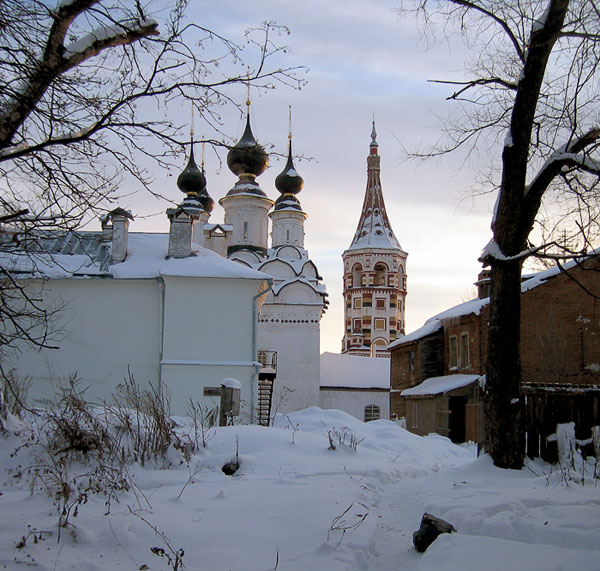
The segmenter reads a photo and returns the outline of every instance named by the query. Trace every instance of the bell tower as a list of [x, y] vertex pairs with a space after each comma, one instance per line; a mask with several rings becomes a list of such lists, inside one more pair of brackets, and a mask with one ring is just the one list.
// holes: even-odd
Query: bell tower
[[367, 183], [364, 200], [357, 229], [350, 245], [342, 255], [344, 270], [343, 294], [345, 303], [345, 323], [342, 352], [362, 356], [390, 357], [386, 347], [404, 332], [406, 287], [406, 265], [407, 253], [403, 250], [395, 236], [388, 218], [382, 192], [380, 176], [380, 162], [375, 124], [373, 120], [367, 167]]

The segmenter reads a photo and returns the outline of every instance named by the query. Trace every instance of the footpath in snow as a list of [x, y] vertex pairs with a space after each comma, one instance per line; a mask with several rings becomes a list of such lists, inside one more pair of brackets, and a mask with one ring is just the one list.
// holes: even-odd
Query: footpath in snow
[[[488, 457], [476, 458], [473, 447], [456, 446], [440, 436], [417, 437], [387, 420], [364, 424], [341, 412], [313, 408], [277, 418], [275, 427], [239, 426], [215, 429], [208, 434], [207, 445], [185, 462], [179, 451], [170, 449], [163, 463], [129, 466], [127, 475], [136, 486], [113, 497], [90, 493], [57, 539], [58, 511], [43, 487], [51, 488], [51, 480], [35, 482], [33, 495], [28, 470], [41, 460], [32, 446], [16, 450], [28, 434], [24, 426], [17, 427], [20, 434], [0, 434], [0, 569], [21, 569], [27, 564], [41, 570], [172, 569], [174, 556], [178, 552], [186, 569], [214, 571], [310, 571], [484, 569], [542, 571], [565, 569], [600, 570], [600, 485], [587, 474], [583, 485], [576, 476], [538, 462], [518, 472], [494, 469]], [[412, 535], [425, 511], [450, 521], [459, 532], [440, 536], [423, 555], [412, 548]], [[240, 468], [234, 476], [223, 475], [222, 465], [238, 460]], [[67, 466], [68, 477], [86, 470], [81, 464]], [[189, 421], [178, 419], [183, 431]]]

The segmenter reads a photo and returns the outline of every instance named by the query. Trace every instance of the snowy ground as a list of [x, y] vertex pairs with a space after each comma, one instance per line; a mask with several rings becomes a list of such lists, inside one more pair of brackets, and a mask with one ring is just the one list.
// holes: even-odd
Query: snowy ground
[[[600, 570], [600, 488], [588, 477], [585, 484], [575, 483], [547, 465], [536, 463], [519, 472], [495, 470], [488, 457], [476, 459], [473, 448], [459, 447], [438, 436], [418, 437], [385, 420], [364, 424], [341, 412], [314, 408], [278, 419], [276, 428], [244, 426], [217, 429], [206, 447], [187, 464], [166, 470], [135, 466], [130, 469], [138, 490], [119, 494], [119, 502], [111, 501], [108, 516], [105, 496], [90, 496], [57, 544], [57, 514], [50, 498], [41, 493], [30, 495], [26, 475], [14, 477], [32, 461], [26, 448], [11, 456], [19, 441], [13, 434], [0, 437], [0, 568], [19, 569], [28, 564], [44, 570], [170, 569], [168, 560], [151, 552], [155, 546], [170, 554], [183, 548], [185, 569], [216, 571], [309, 570], [313, 571], [414, 569], [419, 570], [473, 569], [492, 570]], [[425, 511], [450, 521], [459, 533], [442, 535], [423, 555], [412, 548], [412, 535]], [[233, 478], [220, 472], [224, 463], [234, 460], [237, 443], [241, 468]], [[329, 451], [328, 431], [337, 448]]]

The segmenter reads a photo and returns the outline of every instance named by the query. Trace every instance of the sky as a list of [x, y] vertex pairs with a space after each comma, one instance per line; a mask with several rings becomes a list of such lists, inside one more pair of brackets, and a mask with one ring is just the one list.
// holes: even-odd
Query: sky
[[[45, 436], [32, 437], [31, 424], [11, 418], [0, 442], [0, 464], [2, 520], [0, 527], [0, 568], [13, 570], [32, 567], [42, 570], [173, 569], [165, 557], [182, 553], [185, 569], [268, 571], [373, 571], [463, 569], [550, 571], [564, 570], [597, 571], [600, 554], [600, 486], [595, 485], [593, 456], [584, 464], [579, 453], [559, 466], [529, 460], [522, 470], [496, 469], [487, 455], [476, 458], [474, 445], [456, 445], [440, 435], [417, 436], [384, 419], [363, 423], [341, 411], [314, 408], [276, 417], [275, 426], [238, 425], [212, 429], [204, 432], [205, 447], [200, 446], [184, 461], [182, 450], [171, 445], [162, 458], [118, 466], [119, 479], [106, 478], [109, 452], [101, 458], [102, 473], [95, 451], [86, 454], [86, 463], [64, 460], [59, 467], [53, 450], [40, 444]], [[439, 536], [423, 554], [414, 550], [412, 537], [425, 511], [450, 523], [458, 532]], [[61, 481], [71, 483], [71, 515], [57, 542], [58, 514], [64, 495], [55, 492]], [[178, 436], [185, 442], [195, 442], [190, 419], [176, 418]], [[126, 450], [129, 442], [125, 431], [103, 421], [103, 426]], [[233, 460], [240, 466], [233, 477], [223, 474], [222, 467]], [[127, 490], [110, 489], [124, 480], [133, 485]], [[88, 487], [85, 472], [99, 475]], [[96, 409], [98, 421], [112, 418]], [[568, 437], [569, 424], [559, 433]]]
[[[188, 14], [194, 22], [242, 43], [244, 30], [268, 20], [288, 27], [291, 34], [273, 38], [290, 49], [273, 63], [277, 66], [306, 66], [297, 73], [308, 82], [299, 90], [283, 86], [267, 92], [252, 91], [252, 129], [259, 142], [279, 154], [287, 152], [288, 108], [292, 104], [294, 153], [306, 159], [296, 159], [296, 167], [306, 183], [298, 198], [307, 214], [305, 247], [321, 273], [329, 294], [329, 307], [321, 323], [321, 351], [340, 352], [343, 329], [342, 272], [341, 254], [350, 244], [358, 222], [366, 185], [366, 160], [369, 149], [371, 123], [374, 117], [378, 136], [383, 193], [392, 227], [403, 249], [408, 253], [407, 272], [406, 333], [419, 328], [428, 317], [474, 296], [474, 283], [481, 268], [476, 259], [491, 236], [489, 228], [494, 197], [488, 194], [473, 201], [469, 190], [476, 184], [473, 167], [460, 156], [425, 162], [406, 161], [406, 151], [437, 142], [441, 138], [440, 119], [452, 111], [452, 104], [444, 99], [451, 90], [427, 80], [454, 77], [462, 64], [461, 50], [443, 41], [426, 47], [413, 20], [397, 18], [395, 1], [372, 2], [365, 0], [284, 2], [276, 0], [248, 1], [224, 0], [220, 2], [194, 2]], [[207, 190], [217, 204], [210, 221], [223, 221], [223, 211], [217, 202], [237, 180], [211, 151], [206, 153]], [[121, 203], [135, 214], [159, 213], [152, 217], [136, 221], [131, 230], [169, 231], [164, 204], [155, 204], [134, 194]], [[274, 179], [285, 166], [281, 157], [272, 153], [269, 169], [257, 180], [270, 198], [277, 199]], [[224, 131], [235, 140], [242, 135], [244, 120], [233, 107], [220, 110]], [[178, 171], [156, 174], [156, 190], [177, 203], [182, 197], [174, 183]], [[236, 101], [243, 103], [247, 96], [242, 85], [228, 93]], [[207, 132], [198, 119], [195, 127], [199, 136], [210, 137], [216, 134]], [[186, 161], [182, 150], [181, 167]]]

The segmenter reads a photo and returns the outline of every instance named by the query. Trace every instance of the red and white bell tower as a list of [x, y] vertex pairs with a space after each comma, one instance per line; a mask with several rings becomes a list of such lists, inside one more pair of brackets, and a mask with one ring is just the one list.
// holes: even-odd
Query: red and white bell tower
[[373, 121], [369, 156], [367, 158], [367, 187], [357, 230], [350, 246], [342, 255], [344, 270], [345, 330], [342, 342], [342, 353], [367, 356], [390, 357], [386, 347], [404, 332], [406, 287], [406, 255], [395, 236], [388, 218], [382, 192], [380, 176], [380, 157], [378, 153], [377, 135]]

